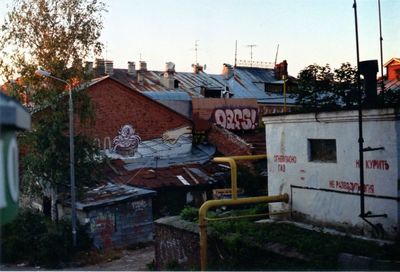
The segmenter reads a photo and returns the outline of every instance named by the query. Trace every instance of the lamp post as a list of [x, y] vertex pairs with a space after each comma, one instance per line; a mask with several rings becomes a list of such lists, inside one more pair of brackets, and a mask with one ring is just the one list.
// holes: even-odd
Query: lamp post
[[70, 175], [71, 197], [71, 205], [72, 227], [73, 245], [75, 248], [77, 243], [76, 238], [76, 205], [75, 182], [75, 172], [74, 161], [75, 163], [74, 154], [74, 138], [73, 115], [73, 110], [72, 89], [71, 85], [67, 81], [57, 77], [51, 75], [49, 71], [39, 69], [35, 71], [36, 75], [47, 77], [54, 79], [63, 83], [67, 86], [69, 94], [69, 138], [70, 160]]

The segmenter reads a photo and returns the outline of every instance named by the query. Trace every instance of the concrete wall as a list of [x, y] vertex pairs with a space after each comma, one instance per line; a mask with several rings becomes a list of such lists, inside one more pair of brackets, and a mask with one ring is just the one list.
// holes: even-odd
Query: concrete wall
[[155, 221], [155, 262], [157, 270], [166, 270], [173, 264], [178, 265], [180, 270], [198, 270], [200, 266], [199, 229], [198, 225], [194, 223], [181, 220], [179, 216], [172, 217], [165, 217]]
[[[268, 161], [269, 196], [288, 192], [290, 196], [290, 204], [275, 204], [271, 205], [272, 210], [292, 209], [294, 216], [317, 224], [344, 227], [367, 235], [371, 228], [359, 216], [360, 212], [359, 181], [358, 126], [357, 111], [341, 111], [339, 112], [282, 115], [278, 116], [267, 116], [263, 118], [266, 129], [266, 137]], [[400, 123], [398, 114], [392, 109], [363, 110], [363, 119], [364, 147], [384, 147], [384, 150], [373, 151], [364, 153], [365, 177], [365, 212], [370, 211], [374, 214], [387, 214], [388, 217], [368, 218], [374, 224], [381, 224], [386, 235], [392, 237], [399, 233], [400, 208], [399, 203], [399, 173]], [[309, 139], [336, 139], [336, 162], [310, 161], [310, 148]]]

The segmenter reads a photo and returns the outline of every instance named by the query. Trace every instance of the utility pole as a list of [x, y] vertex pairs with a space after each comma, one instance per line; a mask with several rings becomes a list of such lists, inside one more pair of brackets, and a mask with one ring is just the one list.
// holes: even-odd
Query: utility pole
[[384, 82], [383, 65], [383, 41], [382, 32], [381, 15], [381, 9], [380, 0], [378, 0], [379, 19], [379, 23], [380, 37], [380, 51], [381, 73], [381, 88], [382, 96], [384, 96]]

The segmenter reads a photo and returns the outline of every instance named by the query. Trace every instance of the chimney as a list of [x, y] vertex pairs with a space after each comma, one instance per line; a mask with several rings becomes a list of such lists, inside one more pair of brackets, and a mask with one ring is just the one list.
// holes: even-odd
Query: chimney
[[105, 73], [105, 63], [104, 59], [96, 59], [95, 62], [95, 75], [98, 76], [103, 76]]
[[165, 88], [170, 89], [174, 89], [175, 87], [175, 79], [174, 75], [175, 71], [175, 64], [171, 62], [167, 62], [165, 71], [160, 79], [160, 82]]
[[194, 73], [197, 74], [200, 72], [203, 72], [204, 69], [203, 66], [202, 66], [197, 63], [198, 64], [192, 64], [193, 70]]
[[93, 73], [93, 62], [91, 61], [86, 61], [85, 64], [85, 73], [90, 75], [91, 74]]
[[278, 80], [282, 80], [283, 76], [288, 77], [288, 68], [287, 70], [288, 65], [286, 60], [285, 60], [280, 63], [275, 65], [275, 79]]
[[136, 71], [135, 62], [133, 62], [129, 61], [128, 64], [128, 74], [134, 76], [136, 76]]
[[366, 61], [361, 61], [359, 65], [359, 73], [364, 76], [364, 87], [366, 98], [366, 102], [369, 106], [370, 105], [376, 104], [377, 100], [377, 79], [378, 65], [378, 61], [376, 60], [368, 60]]
[[145, 61], [141, 61], [139, 62], [140, 66], [140, 71], [147, 71], [147, 65]]
[[224, 76], [224, 78], [228, 80], [229, 79], [233, 77], [234, 75], [234, 71], [232, 65], [224, 63], [223, 66], [222, 76], [223, 74]]
[[113, 73], [113, 61], [105, 60], [105, 74], [108, 75], [112, 75]]

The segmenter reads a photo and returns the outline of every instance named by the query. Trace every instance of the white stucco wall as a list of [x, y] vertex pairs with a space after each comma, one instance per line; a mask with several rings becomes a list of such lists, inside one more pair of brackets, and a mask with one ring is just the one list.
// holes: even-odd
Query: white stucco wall
[[[340, 111], [338, 112], [282, 115], [278, 116], [267, 116], [262, 119], [265, 124], [268, 162], [268, 190], [269, 196], [287, 192], [291, 198], [290, 204], [271, 204], [272, 210], [280, 210], [284, 208], [291, 208], [295, 215], [301, 214], [309, 221], [330, 225], [353, 227], [367, 231], [371, 229], [359, 216], [360, 212], [358, 152], [358, 111]], [[378, 110], [363, 110], [363, 119], [364, 147], [384, 147], [384, 150], [373, 151], [364, 153], [365, 176], [364, 181], [366, 187], [365, 212], [370, 211], [374, 214], [387, 214], [387, 218], [368, 218], [374, 224], [381, 223], [387, 235], [394, 236], [399, 230], [400, 209], [399, 202], [399, 180], [400, 124], [399, 115], [395, 113], [393, 109], [380, 109]], [[336, 139], [336, 146], [337, 162], [319, 162], [309, 161], [309, 148], [308, 139]], [[345, 192], [353, 194], [344, 194], [338, 192]]]

